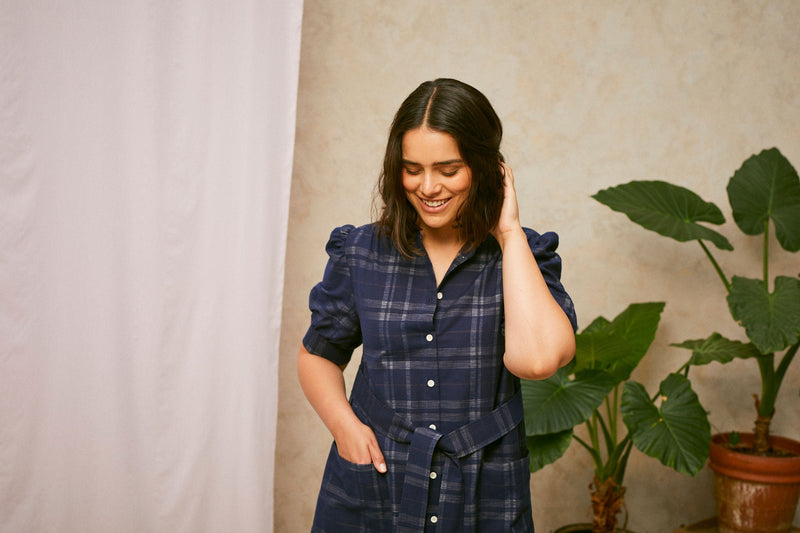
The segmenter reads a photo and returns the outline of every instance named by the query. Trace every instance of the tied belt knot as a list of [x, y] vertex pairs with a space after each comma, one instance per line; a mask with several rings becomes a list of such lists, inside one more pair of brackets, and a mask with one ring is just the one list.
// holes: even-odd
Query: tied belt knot
[[445, 434], [436, 431], [426, 426], [418, 426], [408, 418], [399, 414], [373, 393], [362, 364], [356, 377], [351, 396], [351, 402], [372, 429], [396, 442], [409, 445], [408, 461], [406, 465], [397, 529], [398, 533], [418, 532], [424, 529], [430, 481], [430, 472], [434, 451], [438, 449], [458, 465], [458, 460], [496, 441], [520, 424], [524, 414], [521, 394], [518, 390], [509, 400], [479, 418]]

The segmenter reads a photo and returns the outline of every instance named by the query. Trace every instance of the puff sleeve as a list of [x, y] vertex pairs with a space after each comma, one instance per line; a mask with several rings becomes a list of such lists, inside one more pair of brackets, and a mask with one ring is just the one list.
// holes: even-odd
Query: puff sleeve
[[311, 311], [311, 323], [303, 339], [303, 345], [311, 353], [325, 358], [338, 365], [348, 364], [354, 350], [362, 343], [361, 329], [357, 311], [350, 266], [347, 260], [347, 240], [354, 226], [346, 225], [333, 230], [326, 247], [329, 258], [322, 280], [311, 290], [309, 298], [309, 307]]
[[532, 230], [525, 228], [528, 243], [537, 262], [543, 277], [553, 297], [562, 308], [572, 324], [573, 330], [577, 330], [577, 319], [573, 303], [560, 281], [562, 266], [560, 257], [556, 252], [559, 242], [559, 236], [553, 232], [547, 232], [541, 235]]

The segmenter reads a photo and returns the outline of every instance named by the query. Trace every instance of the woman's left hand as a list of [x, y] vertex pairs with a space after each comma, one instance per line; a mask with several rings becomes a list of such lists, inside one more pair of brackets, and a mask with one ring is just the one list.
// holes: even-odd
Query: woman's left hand
[[500, 163], [504, 176], [504, 198], [499, 219], [495, 228], [491, 232], [500, 244], [502, 249], [505, 240], [505, 236], [514, 231], [521, 230], [521, 224], [519, 218], [519, 211], [517, 198], [514, 183], [513, 171], [505, 162]]

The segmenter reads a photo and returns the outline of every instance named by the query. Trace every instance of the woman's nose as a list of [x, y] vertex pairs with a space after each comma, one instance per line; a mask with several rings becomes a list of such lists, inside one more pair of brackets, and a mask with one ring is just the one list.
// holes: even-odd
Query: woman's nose
[[440, 183], [438, 179], [431, 170], [424, 172], [420, 189], [422, 193], [426, 196], [432, 197], [438, 194], [440, 187]]

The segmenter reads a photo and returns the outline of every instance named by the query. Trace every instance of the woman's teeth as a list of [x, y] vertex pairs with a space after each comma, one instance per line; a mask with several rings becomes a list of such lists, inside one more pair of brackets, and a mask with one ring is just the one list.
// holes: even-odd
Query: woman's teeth
[[438, 207], [445, 204], [448, 200], [431, 201], [425, 200], [421, 200], [424, 204], [430, 207]]

